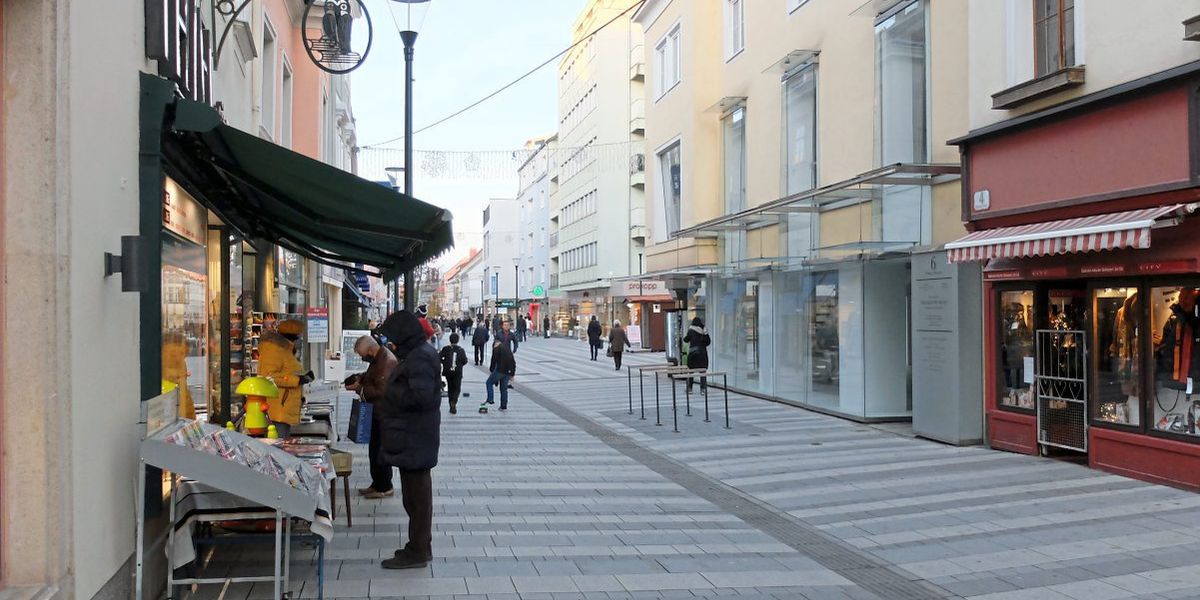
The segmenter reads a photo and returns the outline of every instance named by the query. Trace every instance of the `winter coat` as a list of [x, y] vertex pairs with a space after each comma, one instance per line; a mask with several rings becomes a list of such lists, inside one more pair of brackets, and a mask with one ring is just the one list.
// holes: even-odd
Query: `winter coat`
[[360, 380], [360, 395], [366, 401], [376, 405], [382, 402], [385, 397], [391, 376], [398, 363], [394, 355], [386, 349], [380, 348]]
[[518, 332], [522, 332], [527, 330], [527, 323], [523, 317], [518, 317], [516, 327]]
[[411, 471], [429, 469], [437, 466], [440, 443], [440, 365], [437, 351], [428, 343], [420, 322], [408, 311], [400, 311], [390, 316], [381, 327], [381, 331], [396, 347], [394, 351], [398, 363], [389, 381], [384, 401], [377, 406], [377, 416], [380, 420], [381, 460], [384, 464]]
[[475, 327], [472, 337], [472, 344], [475, 346], [481, 346], [487, 343], [490, 339], [490, 335], [486, 326], [481, 324]]
[[277, 398], [268, 398], [268, 415], [271, 421], [293, 425], [301, 423], [301, 411], [302, 385], [299, 378], [306, 372], [294, 354], [292, 342], [276, 332], [268, 331], [262, 334], [259, 347], [260, 357], [258, 375], [272, 379], [279, 391]]
[[543, 326], [543, 331], [549, 331], [551, 327], [550, 319], [548, 317], [544, 317], [542, 322]]
[[498, 371], [509, 376], [514, 376], [516, 369], [515, 358], [512, 352], [504, 345], [502, 344], [493, 351], [489, 368], [489, 371], [494, 373]]
[[610, 347], [613, 353], [620, 353], [624, 351], [626, 347], [631, 347], [628, 337], [623, 327], [613, 327], [609, 335], [609, 341]]
[[709, 365], [708, 348], [711, 344], [711, 338], [704, 327], [690, 326], [686, 335], [684, 336], [683, 341], [688, 346], [687, 355], [687, 367], [695, 369], [702, 368], [707, 369]]
[[496, 335], [496, 340], [500, 341], [503, 346], [507, 348], [513, 353], [517, 351], [519, 344], [516, 334], [511, 330], [507, 332], [500, 330]]
[[587, 333], [590, 344], [594, 346], [601, 346], [602, 327], [598, 321], [591, 321], [587, 328]]
[[[453, 376], [462, 376], [464, 366], [467, 361], [467, 357], [465, 351], [461, 346], [455, 345], [447, 345], [440, 350], [439, 357], [442, 367], [442, 375], [447, 378]], [[451, 368], [452, 362], [455, 366]]]

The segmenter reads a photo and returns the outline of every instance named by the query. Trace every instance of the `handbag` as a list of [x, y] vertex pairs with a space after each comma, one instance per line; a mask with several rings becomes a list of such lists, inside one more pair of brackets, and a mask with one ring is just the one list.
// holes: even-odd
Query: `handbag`
[[606, 352], [606, 356], [611, 358], [614, 354], [613, 349], [611, 343], [607, 348]]
[[353, 442], [359, 444], [365, 444], [369, 443], [373, 416], [373, 405], [356, 397], [352, 402], [347, 438]]

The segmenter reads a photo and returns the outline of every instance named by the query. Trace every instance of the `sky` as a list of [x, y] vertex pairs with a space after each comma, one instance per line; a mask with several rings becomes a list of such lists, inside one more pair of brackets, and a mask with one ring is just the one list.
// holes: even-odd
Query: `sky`
[[[419, 129], [487, 95], [571, 45], [571, 26], [586, 0], [432, 0], [415, 46], [414, 73], [414, 129]], [[450, 121], [415, 136], [414, 150], [471, 151], [508, 151], [520, 149], [526, 140], [555, 132], [557, 127], [557, 60], [502, 94]], [[404, 75], [403, 46], [388, 8], [388, 0], [365, 0], [376, 33], [366, 63], [352, 74], [352, 101], [359, 147], [372, 146], [404, 134]], [[435, 263], [445, 269], [479, 245], [482, 228], [482, 212], [488, 198], [518, 196], [516, 171], [485, 169], [472, 177], [431, 176], [425, 169], [415, 169], [414, 197], [448, 209], [453, 213], [457, 247]], [[373, 180], [386, 180], [385, 163], [402, 166], [402, 152], [381, 152], [365, 149], [360, 152], [360, 175]], [[400, 150], [403, 144], [398, 140], [385, 146]]]

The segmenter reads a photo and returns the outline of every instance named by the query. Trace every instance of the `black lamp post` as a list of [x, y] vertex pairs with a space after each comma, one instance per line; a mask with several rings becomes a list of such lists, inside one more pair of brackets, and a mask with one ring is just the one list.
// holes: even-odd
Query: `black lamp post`
[[[518, 256], [513, 258], [514, 268], [514, 312], [517, 317], [520, 312], [519, 307], [519, 271], [520, 257]], [[514, 318], [514, 325], [517, 318]]]
[[[431, 0], [389, 0], [389, 6], [397, 24], [401, 29], [400, 34], [404, 47], [405, 75], [404, 164], [404, 193], [410, 197], [413, 193], [413, 82], [412, 71], [415, 41]], [[416, 306], [416, 294], [414, 276], [414, 270], [410, 269], [404, 274], [404, 309], [414, 313]]]

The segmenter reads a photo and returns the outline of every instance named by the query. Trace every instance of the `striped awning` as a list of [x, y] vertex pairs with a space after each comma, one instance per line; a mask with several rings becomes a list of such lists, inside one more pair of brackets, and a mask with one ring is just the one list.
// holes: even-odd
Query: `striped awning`
[[1194, 203], [1169, 205], [1137, 210], [977, 231], [946, 245], [950, 262], [982, 261], [994, 258], [1019, 258], [1131, 248], [1145, 249], [1150, 247], [1152, 228], [1176, 225], [1183, 216], [1192, 212], [1200, 205]]

